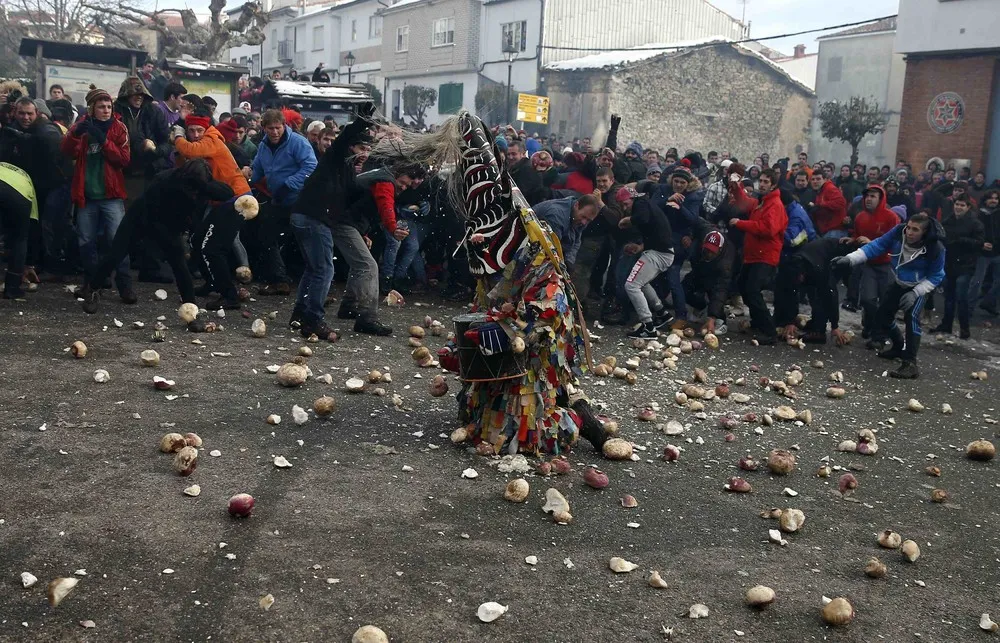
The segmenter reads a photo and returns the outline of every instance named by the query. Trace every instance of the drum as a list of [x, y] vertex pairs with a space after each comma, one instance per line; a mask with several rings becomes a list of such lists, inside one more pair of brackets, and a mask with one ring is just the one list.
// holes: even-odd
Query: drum
[[460, 363], [460, 376], [464, 381], [471, 382], [499, 381], [523, 377], [526, 372], [526, 351], [518, 354], [511, 350], [491, 355], [484, 354], [475, 342], [465, 337], [466, 332], [487, 323], [486, 313], [471, 313], [458, 316], [453, 318]]

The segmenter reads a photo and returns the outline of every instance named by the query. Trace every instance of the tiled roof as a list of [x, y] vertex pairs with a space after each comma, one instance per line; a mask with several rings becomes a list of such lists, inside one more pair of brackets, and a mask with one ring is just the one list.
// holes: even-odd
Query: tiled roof
[[818, 37], [817, 40], [854, 35], [891, 31], [895, 31], [897, 27], [897, 16], [892, 16], [877, 21]]

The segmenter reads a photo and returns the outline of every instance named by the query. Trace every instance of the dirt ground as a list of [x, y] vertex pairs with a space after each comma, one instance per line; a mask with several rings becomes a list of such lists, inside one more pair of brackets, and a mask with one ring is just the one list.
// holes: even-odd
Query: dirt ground
[[[426, 385], [435, 372], [413, 366], [404, 330], [428, 314], [448, 324], [460, 308], [417, 297], [384, 316], [398, 330], [392, 339], [347, 335], [336, 345], [312, 344], [311, 371], [333, 376], [333, 386], [312, 379], [299, 389], [281, 388], [265, 367], [286, 363], [303, 343], [283, 326], [292, 302], [274, 297], [250, 303], [251, 319], [230, 311], [221, 333], [193, 335], [182, 328], [171, 302], [156, 302], [146, 284], [134, 308], [106, 298], [98, 315], [86, 316], [60, 286], [46, 285], [27, 302], [0, 301], [0, 467], [4, 487], [0, 501], [0, 641], [347, 641], [361, 624], [377, 624], [395, 641], [663, 641], [712, 641], [989, 641], [977, 624], [983, 611], [1000, 618], [1000, 464], [967, 461], [965, 444], [981, 436], [997, 442], [998, 331], [976, 327], [974, 342], [924, 340], [919, 381], [897, 381], [884, 376], [889, 365], [858, 345], [809, 349], [753, 347], [743, 335], [727, 334], [720, 349], [680, 357], [678, 372], [652, 370], [643, 359], [637, 385], [586, 376], [583, 388], [621, 424], [621, 435], [636, 444], [637, 462], [609, 462], [583, 442], [571, 455], [572, 473], [550, 478], [527, 475], [532, 490], [526, 504], [507, 503], [501, 493], [511, 474], [447, 438], [457, 425], [454, 398], [430, 398]], [[745, 377], [750, 403], [711, 399], [703, 421], [672, 401], [695, 367], [706, 369], [712, 382]], [[814, 414], [810, 425], [742, 423], [728, 442], [716, 419], [726, 411], [761, 413], [785, 403]], [[195, 474], [182, 479], [157, 447], [162, 433], [197, 432], [205, 440]], [[798, 466], [788, 477], [737, 470], [736, 461], [747, 452], [761, 459], [773, 448], [793, 449]], [[758, 517], [768, 507], [801, 508], [807, 521], [783, 546], [767, 542], [776, 522]], [[393, 373], [387, 396], [345, 394], [344, 380], [374, 368]], [[857, 618], [845, 628], [829, 628], [819, 618], [822, 596], [849, 598]], [[594, 328], [596, 357], [635, 355], [621, 328]], [[548, 487], [561, 489], [571, 504], [573, 523], [557, 526], [539, 508]], [[760, 375], [780, 380], [794, 363], [806, 374], [792, 401], [758, 386]], [[913, 564], [875, 542], [885, 528], [918, 542], [923, 555]], [[292, 423], [292, 405], [308, 408], [323, 393], [335, 398], [339, 407], [330, 419]], [[877, 429], [880, 450], [872, 457], [835, 450], [861, 428]], [[839, 469], [828, 479], [814, 475], [823, 459], [854, 473], [860, 484], [849, 502], [836, 491]], [[659, 422], [678, 419], [687, 428], [673, 437], [635, 418], [639, 406], [659, 403]], [[45, 587], [52, 578], [76, 575], [80, 583], [56, 609], [46, 602]], [[773, 587], [778, 600], [762, 612], [743, 606], [744, 591], [757, 583]], [[227, 499], [240, 491], [256, 497], [253, 517], [235, 520], [226, 513]], [[583, 485], [581, 471], [590, 464], [608, 472], [610, 485], [599, 492]], [[488, 600], [510, 608], [490, 625], [476, 619], [477, 606]], [[250, 337], [251, 320], [278, 311], [266, 338]], [[870, 579], [861, 570], [872, 555], [889, 566], [886, 579]], [[752, 494], [729, 494], [722, 485], [738, 474], [752, 483]], [[845, 398], [826, 398], [831, 372], [844, 372]], [[607, 566], [614, 555], [640, 565], [630, 574], [614, 574]], [[161, 354], [159, 367], [142, 367], [138, 353], [151, 347]], [[85, 341], [90, 353], [78, 361], [64, 351], [75, 340]], [[678, 462], [664, 462], [659, 455], [669, 442], [684, 449]], [[165, 315], [166, 342], [151, 343], [152, 326]], [[170, 393], [152, 388], [154, 374], [177, 380]], [[686, 618], [695, 602], [710, 608], [707, 619]], [[656, 569], [669, 587], [655, 590], [645, 580]], [[933, 487], [948, 491], [948, 503], [930, 502]], [[25, 590], [19, 575], [27, 570], [40, 580]], [[925, 404], [923, 414], [906, 410], [910, 397]], [[623, 494], [636, 496], [638, 508], [622, 508]], [[92, 380], [99, 367], [112, 375], [106, 384]], [[286, 456], [293, 468], [273, 467], [275, 455]], [[181, 493], [192, 483], [202, 487], [198, 498]], [[257, 602], [267, 593], [275, 599], [267, 612]], [[923, 472], [932, 463], [943, 470], [939, 479]], [[276, 427], [264, 422], [271, 412], [284, 418]], [[986, 382], [969, 378], [981, 368], [990, 374]], [[462, 479], [466, 467], [478, 471], [477, 479]], [[403, 398], [403, 410], [393, 407], [392, 393]]]

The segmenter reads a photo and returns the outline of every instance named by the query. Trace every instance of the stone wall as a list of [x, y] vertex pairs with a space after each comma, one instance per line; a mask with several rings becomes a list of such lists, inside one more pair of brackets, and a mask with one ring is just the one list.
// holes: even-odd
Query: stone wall
[[557, 132], [560, 121], [567, 121], [566, 134], [585, 136], [604, 131], [611, 112], [623, 116], [619, 137], [621, 147], [634, 139], [662, 151], [670, 147], [699, 150], [703, 152], [728, 150], [733, 155], [748, 161], [763, 152], [768, 152], [772, 159], [794, 155], [807, 145], [813, 95], [782, 79], [761, 60], [739, 53], [728, 46], [697, 49], [678, 55], [660, 57], [612, 71], [548, 72], [551, 123]]

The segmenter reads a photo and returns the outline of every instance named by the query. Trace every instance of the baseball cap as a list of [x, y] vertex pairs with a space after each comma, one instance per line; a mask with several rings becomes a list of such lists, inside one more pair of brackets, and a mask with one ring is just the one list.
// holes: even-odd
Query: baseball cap
[[620, 188], [616, 193], [615, 197], [617, 201], [621, 202], [629, 199], [633, 199], [639, 196], [639, 194], [637, 191], [630, 187], [625, 186]]

